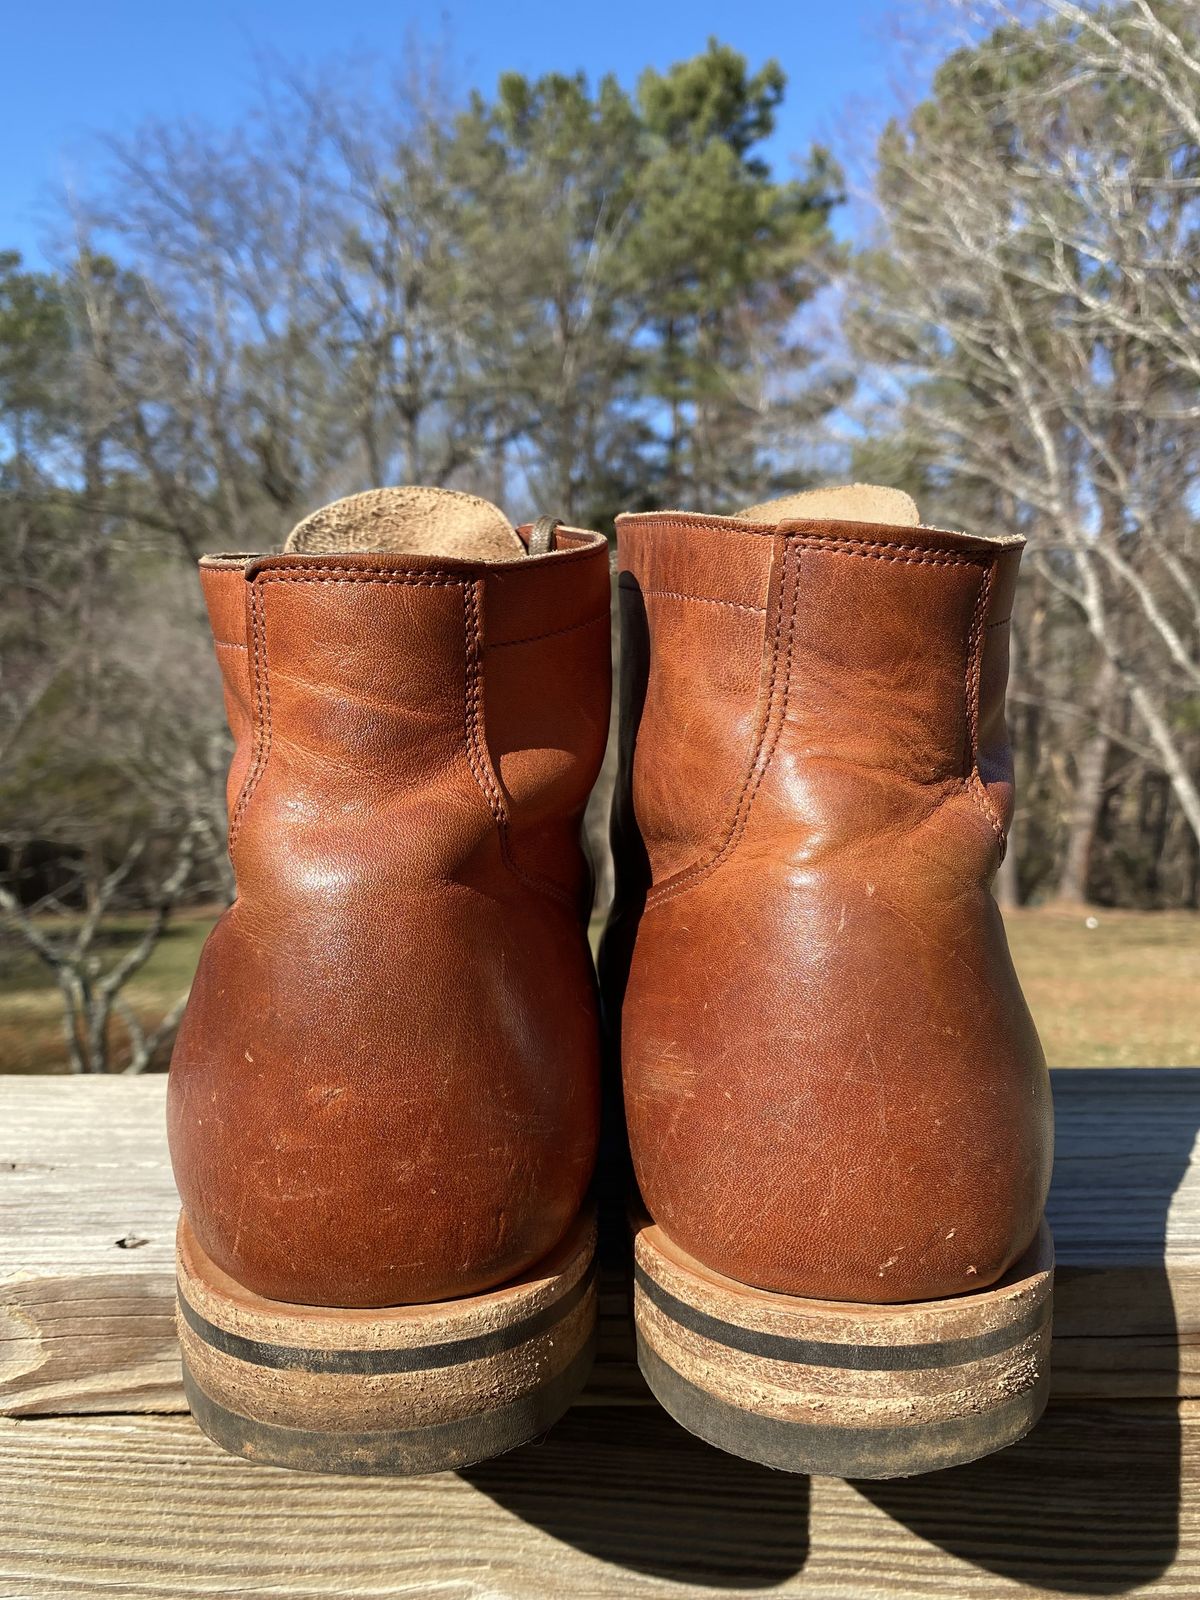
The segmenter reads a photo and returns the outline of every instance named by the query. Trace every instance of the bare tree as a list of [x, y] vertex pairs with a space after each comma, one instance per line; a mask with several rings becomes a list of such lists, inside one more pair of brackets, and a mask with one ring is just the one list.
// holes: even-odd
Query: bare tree
[[187, 999], [186, 989], [154, 1024], [147, 1029], [121, 993], [154, 953], [194, 865], [196, 840], [203, 827], [197, 822], [183, 829], [153, 886], [153, 911], [130, 949], [104, 961], [104, 920], [117, 908], [120, 892], [144, 859], [150, 839], [143, 834], [135, 838], [115, 867], [93, 882], [81, 873], [68, 890], [84, 889], [87, 906], [81, 917], [72, 918], [61, 894], [49, 895], [32, 907], [24, 906], [12, 889], [0, 883], [0, 914], [53, 974], [61, 999], [67, 1059], [76, 1073], [105, 1073], [111, 1070], [113, 1051], [111, 1023], [115, 1014], [124, 1023], [129, 1041], [126, 1073], [141, 1073], [154, 1063], [165, 1043], [173, 1037]]
[[996, 30], [949, 60], [937, 76], [934, 97], [881, 144], [879, 196], [884, 225], [878, 250], [860, 257], [848, 316], [853, 338], [889, 377], [907, 429], [941, 467], [940, 502], [952, 511], [982, 490], [1002, 495], [1030, 540], [1032, 568], [1080, 617], [1093, 646], [1092, 735], [1079, 760], [1064, 887], [1077, 893], [1105, 782], [1113, 701], [1128, 700], [1146, 757], [1164, 774], [1188, 828], [1200, 839], [1200, 782], [1184, 703], [1200, 692], [1200, 551], [1193, 505], [1200, 464], [1200, 279], [1195, 271], [1194, 236], [1200, 205], [1200, 158], [1195, 113], [1200, 17], [1193, 7], [1144, 0], [1111, 9], [1048, 0], [1026, 7], [990, 6], [985, 19]]

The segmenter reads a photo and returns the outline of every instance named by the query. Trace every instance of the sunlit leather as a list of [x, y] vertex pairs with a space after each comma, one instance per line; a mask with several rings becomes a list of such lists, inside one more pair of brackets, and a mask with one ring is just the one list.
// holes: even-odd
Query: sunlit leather
[[609, 699], [609, 576], [606, 544], [600, 537], [559, 529], [556, 554], [504, 563], [388, 555], [302, 555], [205, 561], [202, 571], [237, 749], [231, 775], [231, 847], [239, 894], [207, 942], [174, 1053], [168, 1098], [171, 1150], [186, 1214], [205, 1252], [240, 1284], [270, 1298], [341, 1306], [398, 1304], [472, 1294], [515, 1275], [556, 1245], [576, 1215], [592, 1170], [597, 1126], [597, 1028], [586, 930], [589, 884], [578, 828], [605, 746]]
[[628, 1128], [639, 1186], [650, 1213], [675, 1243], [710, 1268], [753, 1286], [792, 1294], [874, 1302], [928, 1299], [992, 1283], [1027, 1246], [1041, 1217], [1051, 1166], [1051, 1109], [1044, 1059], [1008, 954], [991, 887], [1012, 809], [1011, 763], [1003, 712], [1009, 612], [1021, 546], [916, 528], [819, 520], [772, 525], [663, 512], [618, 522], [622, 621], [621, 772], [613, 821], [619, 896], [606, 936], [603, 966], [612, 1034], [619, 1037]]

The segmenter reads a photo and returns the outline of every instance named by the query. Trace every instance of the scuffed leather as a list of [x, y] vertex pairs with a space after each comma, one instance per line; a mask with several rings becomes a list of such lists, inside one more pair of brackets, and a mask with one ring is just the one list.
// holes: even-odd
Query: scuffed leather
[[619, 1041], [628, 1129], [638, 1184], [648, 1211], [674, 1242], [711, 1269], [763, 1290], [868, 1303], [926, 1300], [993, 1283], [1029, 1244], [1041, 1216], [1051, 1171], [1052, 1115], [1044, 1058], [1009, 957], [991, 887], [1012, 810], [1011, 760], [1003, 713], [1008, 615], [1021, 548], [922, 528], [813, 520], [771, 525], [666, 512], [618, 521], [622, 624], [621, 769], [613, 817], [619, 891], [601, 957], [610, 1028]]
[[167, 1108], [171, 1151], [183, 1204], [201, 1246], [246, 1289], [282, 1301], [363, 1307], [439, 1300], [479, 1292], [519, 1273], [556, 1245], [576, 1215], [593, 1168], [598, 1116], [597, 1020], [585, 926], [591, 885], [580, 845], [580, 819], [604, 751], [609, 707], [608, 559], [603, 538], [560, 528], [554, 554], [506, 564], [374, 553], [206, 560], [201, 569], [237, 747], [231, 775], [231, 845], [238, 895], [207, 941], [172, 1060]]

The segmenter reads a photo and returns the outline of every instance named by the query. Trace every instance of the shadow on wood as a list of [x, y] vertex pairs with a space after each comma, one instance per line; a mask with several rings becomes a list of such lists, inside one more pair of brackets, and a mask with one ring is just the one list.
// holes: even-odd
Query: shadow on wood
[[[675, 1583], [736, 1590], [772, 1589], [801, 1573], [809, 1554], [810, 1485], [808, 1477], [793, 1477], [721, 1452], [685, 1431], [654, 1403], [648, 1406], [576, 1407], [538, 1444], [460, 1472], [459, 1476], [508, 1512], [579, 1551], [625, 1569]], [[632, 1366], [631, 1251], [626, 1210], [633, 1182], [623, 1125], [606, 1118], [605, 1147], [598, 1176], [600, 1237], [598, 1252], [604, 1281], [625, 1284], [621, 1357]]]
[[[1070, 1390], [1088, 1395], [1088, 1340], [1098, 1302], [1109, 1309], [1107, 1335], [1134, 1333], [1152, 1343], [1156, 1356], [1152, 1391], [1164, 1398], [1135, 1405], [1056, 1404], [1029, 1438], [986, 1461], [902, 1482], [859, 1484], [860, 1493], [920, 1536], [997, 1574], [1068, 1594], [1113, 1595], [1144, 1585], [1169, 1569], [1178, 1551], [1181, 1490], [1181, 1433], [1178, 1416], [1180, 1357], [1173, 1292], [1166, 1266], [1174, 1197], [1183, 1190], [1200, 1126], [1200, 1073], [1157, 1074], [1159, 1097], [1152, 1106], [1141, 1093], [1145, 1079], [1135, 1070], [1056, 1074], [1055, 1091], [1060, 1131], [1050, 1212], [1060, 1256], [1074, 1264], [1060, 1271], [1055, 1312], [1056, 1345], [1082, 1357]], [[1111, 1339], [1093, 1339], [1094, 1394], [1111, 1393]], [[1088, 1261], [1103, 1238], [1104, 1258]], [[1096, 1161], [1097, 1150], [1106, 1148], [1107, 1162]]]
[[503, 1508], [576, 1549], [630, 1570], [679, 1583], [737, 1590], [769, 1589], [802, 1571], [809, 1553], [809, 1479], [789, 1476], [725, 1454], [686, 1433], [663, 1412], [653, 1408], [575, 1409], [539, 1444], [464, 1471], [459, 1475]]
[[925, 1477], [855, 1486], [876, 1506], [930, 1543], [1003, 1577], [1067, 1595], [1115, 1595], [1143, 1586], [1170, 1569], [1178, 1549], [1180, 1490], [1180, 1431], [1175, 1403], [1164, 1401], [1109, 1406], [1054, 1404], [1028, 1439], [986, 1460]]
[[[1173, 1293], [1166, 1265], [1174, 1199], [1189, 1171], [1200, 1122], [1200, 1072], [1144, 1073], [1111, 1069], [1055, 1074], [1061, 1133], [1050, 1213], [1061, 1258], [1073, 1263], [1059, 1273], [1055, 1345], [1070, 1357], [1064, 1392], [1029, 1438], [981, 1463], [889, 1483], [856, 1483], [857, 1492], [917, 1537], [976, 1567], [1049, 1593], [1114, 1596], [1144, 1585], [1169, 1570], [1178, 1552], [1181, 1490], [1180, 1361]], [[655, 1412], [575, 1411], [542, 1443], [462, 1475], [500, 1505], [575, 1548], [640, 1573], [717, 1588], [754, 1590], [782, 1582], [802, 1571], [808, 1552], [809, 1480], [771, 1471], [713, 1450]], [[1113, 1403], [1131, 1337], [1154, 1351], [1153, 1371], [1134, 1374], [1129, 1399]], [[617, 1195], [606, 1185], [604, 1254], [622, 1251]], [[1174, 1256], [1185, 1259], [1192, 1220], [1183, 1212], [1176, 1218]], [[585, 1480], [577, 1477], [581, 1458], [589, 1462]]]

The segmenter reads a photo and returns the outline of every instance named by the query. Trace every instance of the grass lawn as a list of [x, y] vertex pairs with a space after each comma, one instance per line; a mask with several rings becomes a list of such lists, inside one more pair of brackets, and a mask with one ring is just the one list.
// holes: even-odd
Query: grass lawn
[[[1015, 912], [1008, 920], [1011, 949], [1052, 1066], [1200, 1065], [1200, 915], [1181, 913], [1032, 911]], [[51, 1073], [66, 1071], [57, 992], [49, 972], [21, 946], [8, 940], [0, 948], [0, 1072]], [[213, 917], [209, 910], [180, 915], [125, 995], [145, 1023], [153, 1022], [186, 987]], [[113, 923], [107, 955], [132, 942], [138, 932], [135, 919]]]
[[[17, 939], [8, 935], [0, 945], [0, 1073], [58, 1073], [67, 1071], [61, 1004], [54, 978], [48, 968]], [[211, 909], [205, 908], [178, 914], [146, 963], [122, 994], [144, 1025], [153, 1025], [189, 986], [201, 948], [215, 917]], [[102, 959], [106, 967], [135, 941], [144, 923], [132, 916], [113, 920], [106, 928]], [[118, 1021], [113, 1026], [118, 1049], [125, 1033]]]
[[1152, 913], [1093, 910], [1090, 914], [1049, 910], [1016, 911], [1006, 918], [1013, 957], [1051, 1066], [1200, 1066], [1200, 914], [1183, 912]]

